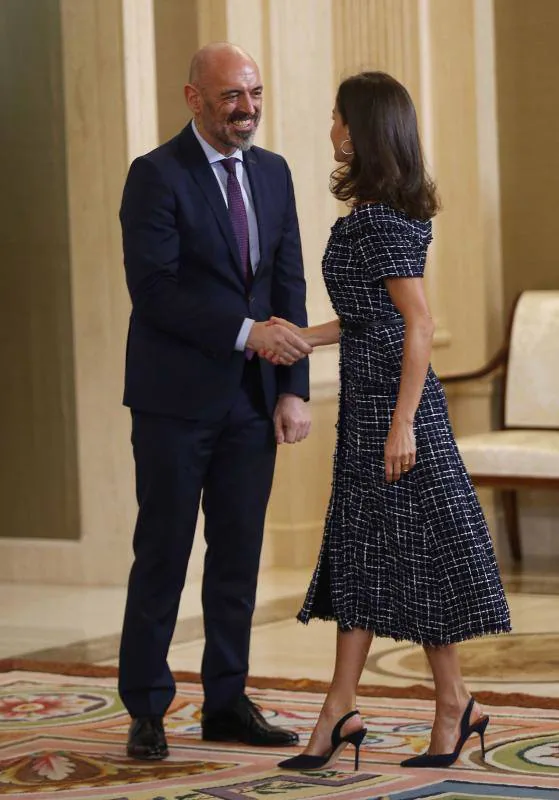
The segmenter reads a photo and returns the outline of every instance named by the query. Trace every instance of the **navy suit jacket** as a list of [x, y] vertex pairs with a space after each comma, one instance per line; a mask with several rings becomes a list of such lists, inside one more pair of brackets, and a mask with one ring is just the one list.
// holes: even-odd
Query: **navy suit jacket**
[[[306, 293], [299, 230], [291, 175], [283, 157], [255, 146], [244, 154], [258, 221], [260, 260], [251, 289], [247, 294], [237, 245], [226, 204], [210, 165], [189, 124], [177, 137], [132, 162], [125, 186], [120, 214], [127, 284], [133, 304], [127, 341], [124, 404], [135, 410], [192, 419], [217, 420], [229, 411], [240, 384], [246, 356], [233, 348], [245, 317], [261, 322], [275, 314], [304, 327], [307, 323], [305, 304]], [[290, 367], [276, 367], [262, 360], [260, 365], [267, 410], [272, 415], [279, 393], [292, 393], [307, 399], [309, 392], [308, 358]]]

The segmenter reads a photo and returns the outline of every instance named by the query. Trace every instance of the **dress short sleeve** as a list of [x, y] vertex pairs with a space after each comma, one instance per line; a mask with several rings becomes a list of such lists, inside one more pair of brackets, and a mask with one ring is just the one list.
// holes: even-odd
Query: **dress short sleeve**
[[374, 272], [377, 279], [392, 278], [415, 278], [423, 276], [428, 246], [432, 238], [430, 221], [413, 220], [398, 212], [368, 206], [357, 211], [358, 217], [354, 230], [355, 251], [357, 256], [367, 268]]

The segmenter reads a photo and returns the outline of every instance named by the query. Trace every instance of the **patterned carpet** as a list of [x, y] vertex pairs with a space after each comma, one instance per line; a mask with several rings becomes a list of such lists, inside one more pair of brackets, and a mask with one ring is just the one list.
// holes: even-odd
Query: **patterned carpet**
[[[535, 697], [532, 703], [549, 708], [532, 707], [526, 696], [480, 696], [486, 703], [491, 701], [487, 763], [481, 762], [478, 739], [469, 742], [455, 770], [411, 771], [398, 767], [402, 757], [425, 750], [433, 711], [428, 689], [392, 690], [396, 697], [377, 697], [371, 688], [359, 703], [369, 731], [359, 772], [353, 773], [350, 753], [335, 768], [309, 774], [282, 772], [275, 767], [278, 760], [294, 749], [273, 751], [234, 745], [207, 746], [199, 739], [200, 685], [194, 682], [182, 681], [166, 725], [172, 755], [166, 761], [148, 764], [126, 759], [124, 749], [128, 720], [117, 695], [114, 674], [110, 669], [65, 669], [66, 675], [22, 669], [18, 662], [4, 662], [0, 667], [0, 798], [50, 798], [55, 791], [57, 800], [246, 800], [329, 798], [343, 800], [414, 800], [418, 798], [443, 798], [447, 800], [476, 800], [524, 798], [535, 800], [559, 800], [559, 703]], [[300, 688], [305, 682], [293, 683], [287, 688], [270, 688], [270, 681], [263, 681], [249, 692], [271, 720], [297, 729], [305, 742], [321, 702], [321, 694]]]

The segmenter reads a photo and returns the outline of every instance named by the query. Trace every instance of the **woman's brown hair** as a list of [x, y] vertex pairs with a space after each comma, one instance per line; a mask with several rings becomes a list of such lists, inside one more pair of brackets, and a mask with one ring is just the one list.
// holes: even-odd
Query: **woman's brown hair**
[[355, 205], [366, 202], [383, 202], [413, 218], [427, 220], [434, 216], [440, 208], [435, 185], [426, 172], [414, 105], [406, 89], [394, 78], [384, 72], [364, 72], [344, 80], [338, 88], [336, 106], [344, 124], [348, 126], [353, 150], [353, 158], [333, 172], [331, 178], [331, 191], [338, 200], [352, 201]]

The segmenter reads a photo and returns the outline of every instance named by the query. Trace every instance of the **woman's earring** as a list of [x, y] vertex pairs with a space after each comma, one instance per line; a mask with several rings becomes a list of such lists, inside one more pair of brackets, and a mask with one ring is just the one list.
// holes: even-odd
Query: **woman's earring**
[[347, 142], [351, 144], [351, 140], [350, 139], [346, 139], [345, 141], [344, 139], [340, 146], [340, 150], [343, 154], [347, 156], [351, 156], [354, 155], [354, 150], [350, 151], [352, 152], [346, 152], [348, 151], [344, 150], [344, 146]]

